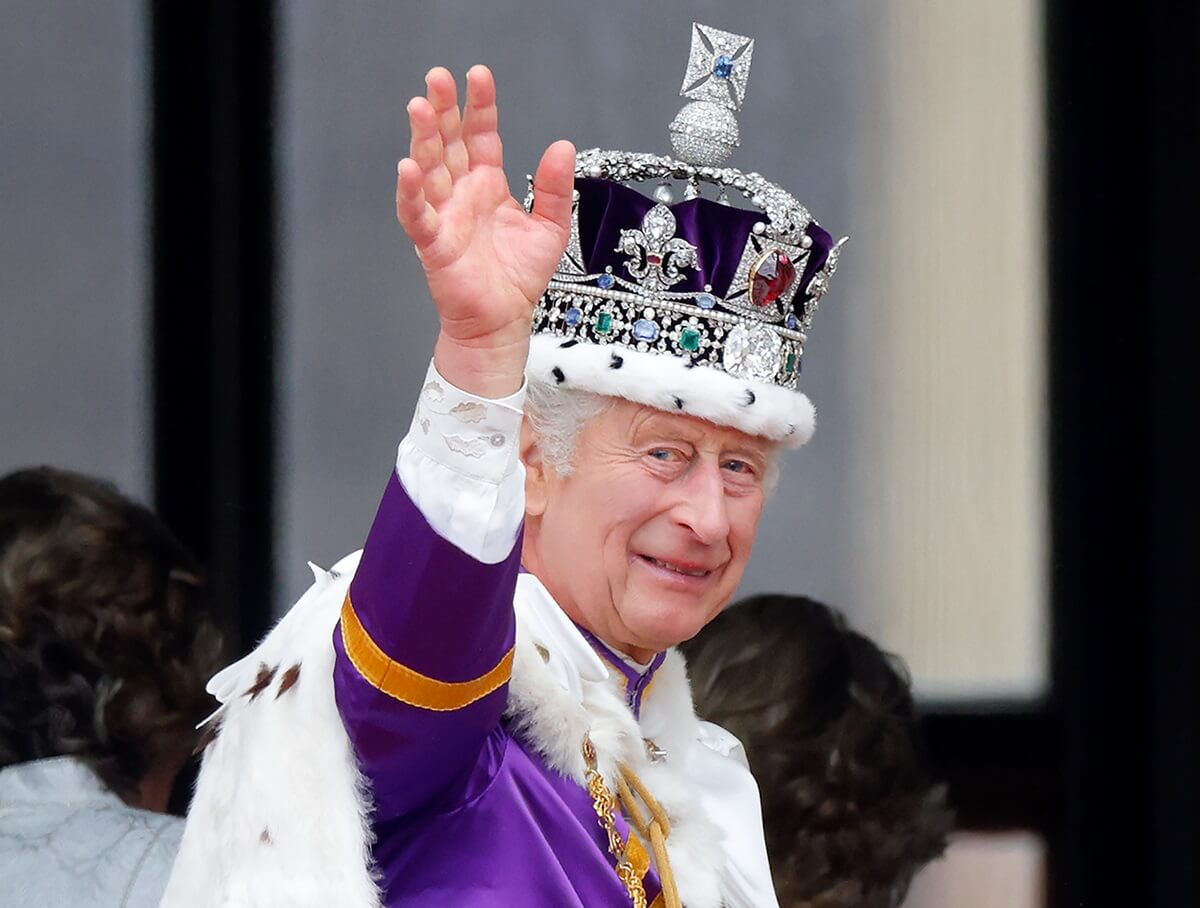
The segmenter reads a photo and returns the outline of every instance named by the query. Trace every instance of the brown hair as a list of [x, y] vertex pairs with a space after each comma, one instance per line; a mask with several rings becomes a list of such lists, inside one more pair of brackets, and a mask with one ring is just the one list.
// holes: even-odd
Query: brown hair
[[843, 617], [819, 603], [800, 597], [766, 594], [730, 607], [684, 647], [698, 713], [741, 738], [761, 792], [767, 845], [779, 901], [786, 908], [891, 908], [900, 904], [917, 869], [943, 852], [953, 824], [943, 788], [929, 777], [906, 669], [897, 658], [884, 654], [867, 638], [847, 628]]
[[195, 724], [209, 706], [204, 679], [220, 665], [221, 638], [204, 601], [196, 565], [187, 551], [147, 509], [121, 496], [113, 486], [78, 474], [44, 467], [16, 472], [0, 479], [0, 766], [60, 755], [75, 755], [87, 761], [109, 788], [127, 800], [136, 796], [141, 778], [165, 760], [182, 762], [191, 750]]

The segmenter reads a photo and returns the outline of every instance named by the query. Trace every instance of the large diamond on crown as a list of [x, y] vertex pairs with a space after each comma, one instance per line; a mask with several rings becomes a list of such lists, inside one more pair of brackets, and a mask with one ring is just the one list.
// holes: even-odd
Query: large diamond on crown
[[761, 382], [772, 382], [780, 368], [782, 348], [782, 340], [775, 331], [763, 324], [740, 323], [729, 332], [724, 341], [722, 364], [726, 372], [736, 377]]

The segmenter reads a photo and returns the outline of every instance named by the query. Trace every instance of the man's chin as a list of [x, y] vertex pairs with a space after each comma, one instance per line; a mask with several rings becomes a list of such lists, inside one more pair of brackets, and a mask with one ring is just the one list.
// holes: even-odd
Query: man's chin
[[685, 603], [677, 604], [665, 603], [660, 600], [652, 605], [637, 603], [623, 615], [623, 622], [635, 638], [639, 649], [656, 652], [675, 646], [695, 636], [709, 620], [711, 609], [703, 603]]

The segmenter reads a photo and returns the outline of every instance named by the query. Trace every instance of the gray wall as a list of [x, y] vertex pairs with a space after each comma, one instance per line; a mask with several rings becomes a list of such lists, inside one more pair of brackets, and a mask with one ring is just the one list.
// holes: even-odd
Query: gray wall
[[[281, 128], [283, 338], [280, 607], [307, 584], [306, 558], [327, 564], [362, 542], [429, 359], [436, 325], [419, 266], [393, 214], [394, 167], [407, 148], [406, 101], [423, 88], [423, 73], [439, 63], [461, 76], [474, 62], [486, 62], [497, 75], [508, 174], [523, 194], [523, 179], [550, 140], [567, 136], [579, 145], [667, 152], [666, 125], [677, 112], [692, 19], [756, 37], [754, 62], [741, 122], [743, 142], [732, 164], [764, 173], [796, 193], [831, 231], [849, 232], [850, 189], [847, 150], [855, 147], [860, 95], [854, 64], [866, 2], [775, 2], [750, 4], [621, 2], [601, 4], [537, 0], [516, 5], [443, 0], [437, 4], [292, 2], [283, 6]], [[811, 445], [792, 457], [779, 492], [766, 513], [743, 591], [795, 590], [841, 602], [848, 598], [847, 525], [841, 507], [850, 440], [842, 412], [844, 308], [853, 304], [857, 252], [852, 248], [814, 327], [803, 382], [819, 410], [820, 429]]]
[[125, 0], [97, 4], [88, 0], [8, 0], [0, 5], [0, 427], [0, 473], [29, 464], [46, 463], [78, 469], [114, 479], [128, 492], [144, 497], [149, 487], [144, 337], [147, 310], [146, 297], [143, 172], [144, 152], [143, 3]]

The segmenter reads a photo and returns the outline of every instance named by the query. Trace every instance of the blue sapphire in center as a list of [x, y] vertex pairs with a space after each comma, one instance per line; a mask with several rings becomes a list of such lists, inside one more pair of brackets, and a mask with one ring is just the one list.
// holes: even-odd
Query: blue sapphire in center
[[648, 319], [643, 318], [636, 321], [633, 326], [632, 333], [635, 339], [646, 342], [654, 341], [658, 337], [659, 331], [658, 325], [654, 322]]

